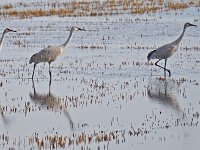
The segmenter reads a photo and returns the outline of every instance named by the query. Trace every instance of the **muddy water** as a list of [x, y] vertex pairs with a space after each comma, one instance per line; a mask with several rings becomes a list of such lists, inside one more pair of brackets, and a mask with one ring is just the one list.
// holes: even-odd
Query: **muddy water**
[[[67, 148], [74, 149], [148, 149], [195, 149], [200, 146], [198, 139], [200, 131], [199, 124], [199, 111], [200, 107], [199, 92], [199, 54], [199, 27], [188, 29], [177, 53], [168, 60], [167, 67], [172, 71], [172, 76], [164, 79], [162, 70], [153, 65], [153, 63], [148, 64], [146, 58], [148, 52], [166, 43], [173, 41], [181, 34], [183, 26], [186, 21], [199, 25], [199, 12], [194, 8], [184, 10], [171, 13], [142, 15], [125, 15], [101, 17], [71, 17], [61, 18], [56, 16], [26, 19], [22, 20], [16, 19], [5, 19], [2, 23], [2, 29], [8, 27], [18, 30], [18, 34], [10, 33], [6, 35], [0, 58], [0, 98], [1, 109], [0, 130], [0, 145], [1, 149], [13, 148], [18, 149], [42, 148], [47, 149], [52, 148], [63, 149]], [[30, 80], [33, 67], [28, 62], [32, 54], [49, 45], [58, 45], [63, 43], [67, 38], [71, 26], [78, 26], [86, 29], [86, 32], [75, 32], [63, 55], [57, 61], [52, 64], [52, 80], [50, 84], [47, 64], [41, 64], [37, 66], [34, 80]]]

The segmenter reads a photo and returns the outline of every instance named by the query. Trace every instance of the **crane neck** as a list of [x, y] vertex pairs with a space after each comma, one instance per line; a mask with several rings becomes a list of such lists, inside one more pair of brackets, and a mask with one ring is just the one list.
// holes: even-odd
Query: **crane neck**
[[6, 32], [4, 31], [0, 40], [0, 49], [2, 46], [4, 37]]
[[176, 41], [173, 42], [176, 44], [180, 44], [181, 41], [184, 35], [186, 28], [187, 27], [184, 27], [182, 33]]
[[63, 45], [62, 43], [62, 47], [65, 48], [69, 41], [72, 36], [73, 30], [72, 31], [71, 29], [70, 34], [67, 40]]

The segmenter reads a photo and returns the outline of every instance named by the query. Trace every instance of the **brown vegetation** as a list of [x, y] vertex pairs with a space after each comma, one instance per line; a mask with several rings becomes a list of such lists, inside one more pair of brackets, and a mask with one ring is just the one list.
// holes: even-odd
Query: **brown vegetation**
[[187, 3], [183, 3], [182, 1], [182, 3], [178, 2], [170, 2], [172, 1], [168, 2], [167, 7], [169, 10], [183, 9], [187, 8], [188, 7], [189, 7]]
[[135, 14], [154, 13], [158, 11], [162, 12], [163, 11], [167, 11], [181, 9], [185, 9], [191, 6], [194, 6], [199, 7], [200, 5], [200, 0], [199, 0], [195, 2], [191, 1], [183, 2], [178, 2], [159, 0], [146, 0], [148, 1], [140, 0], [141, 1], [135, 0], [109, 0], [101, 2], [97, 1], [93, 0], [95, 1], [76, 1], [59, 3], [57, 2], [48, 2], [44, 4], [40, 7], [38, 7], [35, 9], [25, 2], [21, 3], [20, 2], [20, 7], [22, 7], [22, 9], [18, 9], [17, 6], [11, 4], [7, 4], [0, 7], [0, 15], [6, 17], [10, 16], [13, 17], [25, 18], [30, 17], [48, 16], [57, 15], [61, 17], [66, 16], [100, 16], [104, 15], [123, 14], [129, 13], [130, 14]]

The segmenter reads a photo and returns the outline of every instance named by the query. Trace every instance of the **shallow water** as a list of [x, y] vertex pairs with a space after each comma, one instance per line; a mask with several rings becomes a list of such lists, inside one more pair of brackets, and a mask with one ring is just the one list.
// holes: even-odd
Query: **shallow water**
[[[136, 15], [126, 15], [95, 17], [59, 17], [55, 16], [24, 19], [5, 19], [2, 23], [2, 28], [9, 27], [17, 30], [18, 34], [12, 33], [6, 35], [0, 58], [0, 98], [1, 111], [0, 128], [0, 145], [1, 149], [13, 148], [18, 149], [42, 148], [46, 149], [53, 148], [62, 149], [66, 148], [75, 149], [152, 149], [197, 149], [200, 145], [198, 140], [200, 131], [199, 124], [199, 110], [200, 106], [199, 93], [199, 54], [199, 27], [187, 29], [178, 52], [168, 60], [167, 67], [172, 71], [172, 76], [164, 78], [163, 70], [147, 62], [146, 57], [150, 51], [177, 38], [181, 34], [183, 26], [186, 21], [199, 25], [199, 11], [195, 8], [190, 8], [183, 11], [178, 11], [169, 13]], [[70, 27], [75, 25], [84, 28], [88, 31], [74, 33], [64, 53], [56, 62], [52, 63], [52, 80], [50, 85], [47, 64], [39, 64], [36, 69], [34, 82], [31, 78], [33, 65], [29, 65], [28, 62], [32, 54], [49, 45], [60, 45], [66, 40], [69, 33]]]

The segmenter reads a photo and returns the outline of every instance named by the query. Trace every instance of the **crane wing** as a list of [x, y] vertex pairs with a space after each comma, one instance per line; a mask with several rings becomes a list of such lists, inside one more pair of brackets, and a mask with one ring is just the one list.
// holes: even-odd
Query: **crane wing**
[[48, 47], [43, 49], [37, 53], [34, 54], [31, 58], [29, 62], [30, 63], [34, 62], [34, 63], [38, 64], [36, 63], [44, 62], [48, 62], [50, 63], [56, 60], [63, 52], [62, 47], [60, 46], [54, 47], [50, 46]]
[[152, 52], [150, 58], [151, 59], [166, 59], [172, 56], [176, 51], [178, 47], [179, 46], [173, 45], [171, 43], [160, 47]]

